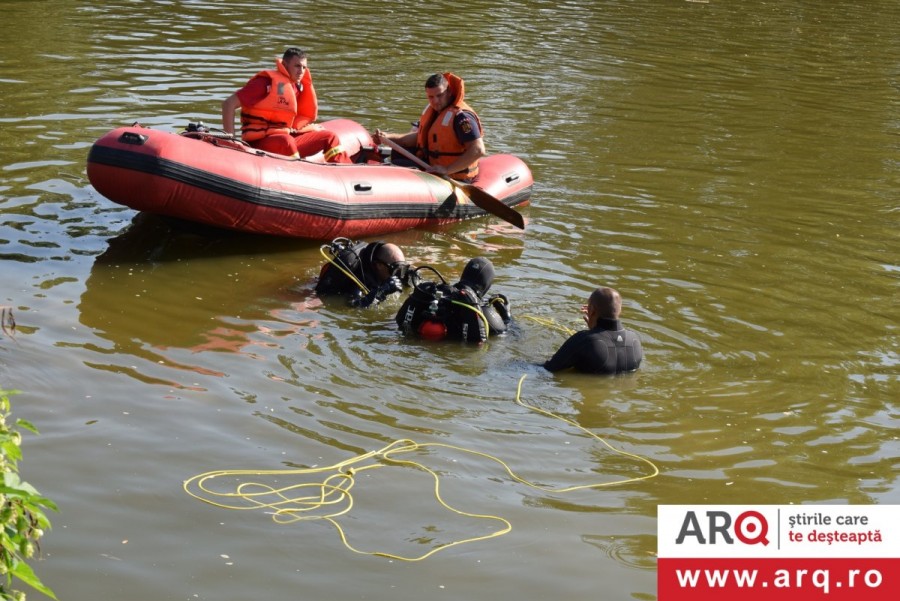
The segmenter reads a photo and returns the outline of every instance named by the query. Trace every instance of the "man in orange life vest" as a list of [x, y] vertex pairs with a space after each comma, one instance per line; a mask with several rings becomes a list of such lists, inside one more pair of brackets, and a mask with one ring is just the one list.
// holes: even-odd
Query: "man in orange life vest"
[[314, 123], [318, 109], [316, 94], [307, 64], [307, 53], [297, 48], [288, 48], [280, 59], [276, 59], [276, 69], [262, 71], [249, 80], [246, 85], [222, 102], [223, 130], [233, 135], [236, 109], [240, 106], [242, 139], [252, 147], [269, 152], [294, 157], [310, 156], [323, 151], [326, 162], [350, 163], [350, 159], [341, 147], [338, 136]]
[[401, 146], [416, 150], [416, 154], [430, 164], [432, 172], [469, 183], [478, 176], [478, 160], [486, 154], [481, 123], [476, 113], [465, 101], [464, 81], [453, 73], [434, 74], [427, 79], [425, 86], [428, 103], [420, 119], [418, 129], [404, 134], [394, 134], [376, 130], [372, 139], [378, 144], [385, 137]]

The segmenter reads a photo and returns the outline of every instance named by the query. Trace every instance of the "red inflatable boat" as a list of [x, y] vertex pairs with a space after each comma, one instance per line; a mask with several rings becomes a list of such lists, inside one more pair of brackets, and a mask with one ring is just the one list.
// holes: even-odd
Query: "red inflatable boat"
[[[360, 124], [344, 119], [323, 122], [323, 126], [337, 133], [345, 150], [358, 162], [351, 164], [324, 164], [320, 156], [297, 159], [266, 153], [204, 130], [170, 133], [137, 126], [114, 129], [95, 142], [86, 161], [89, 180], [98, 192], [114, 202], [141, 211], [252, 233], [323, 240], [345, 237], [355, 239], [427, 225], [444, 224], [488, 214], [466, 196], [464, 187], [453, 186], [442, 178], [411, 168], [364, 160], [374, 145], [367, 131]], [[514, 155], [496, 154], [481, 159], [479, 176], [473, 185], [510, 207], [529, 202], [534, 179], [527, 165]]]

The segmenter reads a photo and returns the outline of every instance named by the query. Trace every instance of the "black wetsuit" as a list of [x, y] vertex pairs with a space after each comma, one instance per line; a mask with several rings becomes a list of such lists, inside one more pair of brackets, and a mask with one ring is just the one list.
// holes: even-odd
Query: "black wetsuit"
[[[375, 288], [379, 285], [373, 263], [373, 257], [378, 248], [383, 245], [383, 242], [363, 243], [355, 243], [339, 252], [336, 260], [369, 289]], [[362, 294], [362, 290], [357, 283], [353, 281], [340, 269], [331, 263], [326, 263], [322, 268], [315, 288], [316, 294]]]
[[546, 369], [552, 372], [573, 368], [581, 372], [600, 374], [613, 374], [636, 370], [642, 361], [642, 347], [637, 334], [622, 327], [618, 319], [599, 319], [594, 329], [579, 331], [567, 339], [551, 359], [543, 364]]

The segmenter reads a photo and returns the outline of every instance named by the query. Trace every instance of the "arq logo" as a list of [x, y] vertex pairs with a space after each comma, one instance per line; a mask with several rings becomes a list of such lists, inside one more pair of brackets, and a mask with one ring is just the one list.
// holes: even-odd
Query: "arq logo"
[[743, 511], [733, 521], [730, 512], [718, 510], [705, 511], [705, 520], [698, 518], [696, 511], [686, 511], [678, 536], [675, 541], [678, 545], [683, 544], [686, 538], [693, 536], [698, 544], [717, 544], [719, 536], [728, 545], [734, 544], [734, 539], [731, 534], [732, 530], [735, 538], [742, 543], [748, 545], [768, 545], [768, 523], [765, 517], [759, 511]]

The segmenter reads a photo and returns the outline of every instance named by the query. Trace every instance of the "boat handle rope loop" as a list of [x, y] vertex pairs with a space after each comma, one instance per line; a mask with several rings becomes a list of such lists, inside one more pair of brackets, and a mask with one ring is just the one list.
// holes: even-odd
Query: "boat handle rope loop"
[[[378, 450], [362, 454], [330, 466], [274, 470], [217, 470], [194, 476], [183, 483], [184, 491], [203, 502], [222, 508], [236, 510], [259, 509], [268, 510], [277, 524], [288, 524], [305, 520], [325, 520], [334, 526], [346, 548], [355, 553], [411, 562], [424, 560], [438, 552], [455, 546], [502, 536], [512, 530], [512, 524], [501, 516], [471, 513], [451, 506], [441, 497], [439, 476], [435, 471], [417, 461], [399, 457], [432, 449], [447, 449], [490, 460], [500, 465], [514, 481], [544, 492], [560, 494], [581, 490], [602, 488], [655, 478], [660, 471], [652, 461], [639, 455], [615, 448], [604, 439], [574, 421], [521, 401], [523, 374], [518, 383], [515, 402], [529, 410], [565, 422], [598, 441], [614, 453], [635, 459], [649, 466], [651, 473], [630, 478], [557, 488], [534, 483], [516, 474], [503, 460], [487, 453], [443, 443], [418, 443], [409, 439], [397, 440]], [[434, 482], [434, 495], [439, 504], [447, 510], [463, 517], [494, 522], [498, 525], [493, 532], [439, 544], [419, 556], [405, 556], [384, 551], [368, 551], [354, 548], [337, 519], [350, 512], [355, 504], [351, 492], [357, 475], [368, 470], [390, 466], [410, 467], [430, 474]], [[211, 487], [210, 482], [218, 478], [241, 479], [247, 477], [303, 476], [330, 473], [329, 477], [318, 483], [303, 483], [278, 487], [251, 481], [239, 483], [231, 492], [222, 492]], [[313, 510], [328, 511], [323, 515], [310, 515]]]

